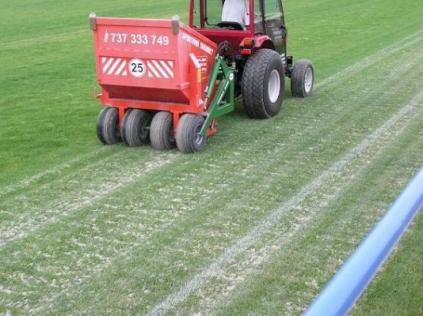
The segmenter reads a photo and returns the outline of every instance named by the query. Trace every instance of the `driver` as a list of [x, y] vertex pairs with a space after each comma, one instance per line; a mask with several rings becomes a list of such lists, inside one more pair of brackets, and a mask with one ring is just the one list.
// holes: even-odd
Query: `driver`
[[226, 0], [224, 3], [222, 13], [222, 21], [227, 22], [236, 22], [240, 24], [244, 28], [249, 25], [249, 11], [248, 4], [247, 0]]

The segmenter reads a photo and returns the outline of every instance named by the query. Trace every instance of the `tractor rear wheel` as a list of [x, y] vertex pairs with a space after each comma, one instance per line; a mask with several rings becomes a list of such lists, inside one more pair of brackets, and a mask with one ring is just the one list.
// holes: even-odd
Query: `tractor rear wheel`
[[171, 149], [175, 147], [175, 140], [173, 128], [173, 120], [172, 113], [168, 112], [158, 112], [153, 118], [151, 123], [150, 132], [150, 139], [152, 147], [158, 150], [166, 150]]
[[113, 107], [105, 107], [100, 113], [98, 117], [96, 126], [97, 134], [98, 139], [105, 145], [113, 145], [119, 142], [120, 138], [118, 124], [118, 110]]
[[184, 114], [181, 118], [177, 127], [176, 132], [176, 143], [179, 150], [184, 153], [191, 153], [203, 150], [206, 144], [206, 137], [202, 136], [200, 132], [204, 122], [204, 118], [200, 115], [188, 114]]
[[132, 109], [127, 111], [124, 117], [121, 128], [121, 132], [122, 138], [125, 144], [131, 147], [141, 146], [148, 143], [149, 139], [149, 130], [151, 119], [151, 114], [144, 110], [136, 109]]
[[307, 60], [300, 60], [295, 63], [292, 71], [291, 78], [291, 92], [294, 97], [299, 97], [304, 98], [308, 96], [312, 93], [314, 84], [314, 70], [313, 66], [311, 62]]
[[260, 49], [249, 58], [245, 66], [242, 78], [241, 86], [243, 98], [244, 107], [248, 116], [257, 119], [266, 119], [277, 115], [281, 109], [284, 97], [285, 75], [284, 67], [281, 58], [278, 53], [270, 49]]

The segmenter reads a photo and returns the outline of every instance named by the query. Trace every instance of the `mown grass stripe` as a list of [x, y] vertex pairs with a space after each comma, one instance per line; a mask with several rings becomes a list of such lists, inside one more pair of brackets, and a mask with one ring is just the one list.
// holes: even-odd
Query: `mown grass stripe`
[[[97, 157], [107, 151], [109, 149], [106, 147], [102, 147], [102, 148], [95, 150], [89, 152], [78, 156], [64, 162], [56, 165], [48, 169], [22, 180], [17, 183], [13, 185], [8, 186], [4, 188], [0, 191], [0, 197], [4, 197], [12, 194], [18, 191], [21, 191], [31, 186], [36, 183], [38, 183], [44, 179], [53, 176], [61, 175], [63, 171], [74, 168], [74, 166], [84, 161], [92, 159]], [[36, 187], [39, 188], [39, 186]]]
[[[102, 266], [95, 266], [92, 271], [96, 271], [99, 269], [105, 268], [110, 265], [108, 263], [106, 266], [100, 265]], [[91, 250], [90, 253], [90, 254], [94, 254], [98, 252], [96, 251], [100, 251], [101, 253], [103, 247], [98, 248], [98, 250], [96, 246], [95, 251], [95, 253], [91, 253]], [[78, 280], [79, 276], [78, 279], [76, 276], [74, 277], [69, 276], [69, 280]], [[75, 257], [79, 257], [84, 256], [83, 254], [74, 254]], [[229, 184], [229, 187], [236, 187], [236, 184]], [[211, 172], [215, 172], [218, 174], [219, 174], [218, 170], [214, 169], [215, 170], [211, 170]], [[139, 242], [134, 242], [134, 246], [137, 247], [139, 244]], [[267, 169], [263, 170], [264, 173], [269, 172], [269, 171], [270, 170]], [[115, 228], [119, 231], [123, 231], [125, 229], [120, 229], [117, 227]], [[133, 247], [129, 247], [127, 251], [131, 251]], [[70, 289], [65, 286], [65, 287], [67, 290], [64, 292], [68, 292], [69, 290]], [[229, 196], [231, 195], [231, 191], [230, 191], [228, 192], [227, 192]], [[80, 221], [85, 220], [80, 218], [77, 220]], [[262, 156], [266, 154], [265, 153], [261, 153], [261, 157]], [[252, 147], [255, 147], [255, 144], [251, 144]], [[282, 151], [283, 151], [283, 148], [277, 148]], [[257, 159], [263, 159], [258, 156], [257, 156]], [[50, 238], [54, 238], [54, 236], [50, 235]], [[107, 203], [106, 201], [105, 201], [103, 201], [104, 204], [105, 202], [107, 207]], [[395, 71], [395, 68], [392, 68], [392, 71]], [[89, 219], [85, 219], [89, 222], [91, 220]], [[111, 237], [110, 235], [109, 238], [113, 239], [112, 235]], [[369, 99], [373, 96], [369, 95]], [[205, 179], [205, 183], [207, 183], [207, 179]], [[85, 251], [89, 251], [88, 249], [85, 249]], [[388, 85], [389, 83], [390, 82], [385, 83]], [[258, 152], [260, 152], [260, 149], [258, 149]], [[176, 169], [174, 172], [178, 172]], [[198, 185], [202, 185], [200, 182]], [[353, 109], [349, 109], [352, 111], [353, 111]], [[191, 181], [187, 180], [185, 180], [189, 182]], [[123, 254], [124, 254], [128, 252], [124, 252]], [[383, 89], [383, 87], [379, 88], [382, 89]], [[255, 165], [256, 167], [258, 166], [256, 165]], [[236, 172], [236, 170], [233, 171]], [[170, 199], [171, 198], [167, 199], [170, 200]], [[90, 270], [92, 269], [90, 268], [89, 268]], [[276, 163], [278, 162], [273, 162]]]
[[[382, 215], [386, 208], [397, 195], [413, 174], [420, 168], [419, 153], [423, 147], [414, 143], [423, 135], [419, 132], [422, 126], [422, 112], [420, 107], [419, 115], [413, 115], [412, 123], [394, 141], [377, 153], [376, 158], [350, 182], [346, 189], [346, 194], [342, 193], [322, 209], [317, 217], [305, 227], [299, 231], [293, 241], [281, 245], [280, 249], [275, 251], [270, 259], [257, 267], [236, 291], [234, 295], [218, 302], [209, 314], [218, 315], [226, 315], [236, 313], [243, 314], [247, 312], [255, 314], [265, 311], [272, 314], [271, 310], [276, 310], [291, 314], [302, 314], [307, 306], [351, 252]], [[391, 293], [393, 286], [387, 291]]]
[[421, 91], [412, 101], [391, 117], [388, 121], [367, 137], [338, 161], [314, 180], [302, 188], [299, 193], [272, 213], [249, 233], [223, 252], [219, 258], [181, 287], [178, 291], [171, 294], [150, 311], [148, 315], [161, 315], [166, 313], [177, 305], [185, 301], [189, 296], [200, 288], [212, 278], [217, 275], [224, 265], [232, 261], [254, 244], [273, 226], [280, 220], [284, 213], [289, 210], [293, 209], [321, 187], [327, 184], [334, 177], [338, 176], [356, 158], [362, 156], [369, 147], [376, 145], [376, 141], [391, 130], [399, 120], [416, 108], [423, 97], [423, 91]]
[[[0, 247], [17, 240], [25, 237], [35, 231], [59, 221], [65, 216], [70, 214], [78, 210], [92, 205], [98, 200], [116, 191], [137, 181], [140, 177], [145, 175], [154, 170], [172, 162], [177, 156], [171, 153], [161, 154], [155, 153], [155, 157], [145, 162], [144, 167], [137, 162], [132, 165], [127, 165], [126, 174], [122, 169], [116, 168], [110, 168], [110, 172], [106, 170], [108, 177], [102, 182], [94, 183], [84, 188], [79, 182], [75, 185], [84, 191], [85, 195], [81, 196], [72, 196], [73, 201], [68, 199], [55, 202], [48, 209], [43, 209], [35, 215], [34, 209], [29, 209], [30, 211], [17, 218], [18, 223], [3, 229], [0, 234]], [[107, 165], [102, 160], [101, 169], [106, 169]], [[120, 176], [119, 182], [113, 177], [118, 175]], [[118, 160], [119, 165], [122, 164], [122, 160]], [[81, 191], [75, 191], [77, 195]], [[46, 198], [41, 195], [41, 199]], [[92, 172], [95, 170], [88, 170]]]
[[[396, 87], [399, 91], [400, 90], [404, 87], [400, 85]], [[389, 91], [393, 93], [394, 93], [398, 92], [395, 90], [393, 91]], [[408, 83], [409, 82], [403, 82], [404, 85]], [[383, 87], [379, 87], [379, 89], [383, 89]], [[260, 187], [260, 185], [258, 182], [257, 185], [258, 186]], [[261, 159], [259, 158], [258, 158], [259, 160]], [[176, 171], [174, 172], [179, 172], [177, 171]], [[200, 183], [199, 185], [201, 185]]]
[[[254, 144], [250, 145], [253, 146], [254, 146]], [[351, 110], [352, 110], [352, 109], [351, 108]]]
[[[88, 192], [88, 197], [78, 196], [79, 199], [86, 200], [90, 200], [90, 203], [78, 203], [74, 204], [62, 199], [61, 201], [52, 203], [40, 209], [41, 213], [40, 217], [34, 216], [34, 209], [28, 209], [27, 212], [19, 212], [19, 216], [17, 220], [17, 224], [13, 224], [7, 223], [7, 227], [2, 232], [3, 240], [0, 245], [6, 244], [8, 240], [11, 241], [19, 239], [27, 235], [26, 230], [33, 231], [43, 227], [49, 223], [53, 223], [80, 208], [79, 206], [85, 206], [108, 194], [108, 190], [107, 190], [100, 194], [92, 193], [89, 187], [93, 185], [89, 185], [85, 190], [78, 186], [77, 188]], [[128, 171], [131, 172], [134, 167], [130, 164], [126, 164], [121, 161], [118, 161], [117, 165], [109, 169], [118, 170], [118, 175], [110, 176], [115, 179], [113, 181], [119, 182], [118, 178], [125, 178], [126, 176], [125, 170], [132, 169]], [[401, 69], [395, 69], [397, 75], [402, 71], [406, 71], [407, 69], [406, 65], [401, 65]], [[61, 186], [56, 182], [54, 182], [45, 187], [46, 191], [49, 190], [50, 186], [59, 187]], [[88, 167], [88, 170], [82, 170], [82, 172], [97, 174], [97, 172]], [[94, 164], [103, 168], [103, 162], [100, 160]], [[42, 191], [37, 191], [36, 195], [42, 197]], [[70, 180], [66, 178], [61, 180], [62, 184]], [[346, 108], [343, 110], [346, 111], [345, 115], [352, 109]], [[59, 214], [53, 218], [52, 219], [52, 214]], [[50, 209], [50, 211], [43, 212], [42, 209], [46, 210]], [[104, 184], [99, 183], [99, 188]], [[72, 198], [72, 193], [68, 198]], [[78, 190], [78, 195], [80, 195]]]
[[[332, 175], [327, 184], [312, 193], [303, 201], [287, 211], [282, 220], [260, 238], [260, 243], [256, 243], [237, 260], [237, 264], [225, 264], [219, 274], [215, 277], [217, 285], [208, 285], [201, 295], [197, 310], [210, 314], [215, 309], [222, 305], [227, 304], [227, 299], [247, 280], [248, 276], [257, 272], [257, 268], [270, 261], [276, 253], [280, 253], [282, 248], [293, 242], [313, 223], [318, 220], [317, 218], [325, 215], [324, 211], [330, 203], [346, 193], [347, 189], [363, 174], [374, 161], [378, 159], [385, 149], [397, 140], [411, 124], [420, 119], [423, 111], [423, 91], [409, 102], [415, 105], [414, 109], [406, 112], [395, 121], [390, 120], [384, 126], [386, 131], [379, 134], [377, 140], [372, 138], [372, 143], [353, 161], [338, 174]], [[289, 223], [288, 227], [280, 227], [280, 223]], [[406, 105], [405, 110], [410, 106]], [[329, 193], [327, 188], [331, 188]]]
[[[423, 30], [420, 30], [415, 33], [387, 47], [380, 50], [374, 54], [363, 59], [331, 76], [324, 79], [316, 85], [317, 88], [332, 84], [339, 85], [342, 78], [346, 78], [363, 70], [386, 57], [414, 44], [419, 40], [421, 40], [421, 35]], [[50, 174], [49, 169], [42, 172], [9, 187], [5, 187], [0, 196], [9, 194], [14, 192], [18, 189], [24, 189], [27, 185], [32, 183], [36, 180], [43, 178], [45, 174]], [[63, 167], [78, 161], [78, 156], [69, 161], [61, 164]], [[55, 36], [51, 36], [52, 39], [55, 39]], [[61, 166], [56, 169], [60, 170]], [[27, 39], [30, 41], [33, 39]]]
[[415, 33], [389, 46], [382, 49], [371, 55], [366, 57], [358, 62], [344, 69], [340, 72], [334, 75], [324, 79], [316, 84], [317, 88], [324, 86], [330, 87], [333, 84], [340, 84], [339, 81], [343, 79], [346, 74], [350, 76], [357, 74], [363, 71], [372, 65], [384, 59], [388, 56], [392, 55], [413, 45], [421, 41], [422, 41], [423, 30], [420, 30]]

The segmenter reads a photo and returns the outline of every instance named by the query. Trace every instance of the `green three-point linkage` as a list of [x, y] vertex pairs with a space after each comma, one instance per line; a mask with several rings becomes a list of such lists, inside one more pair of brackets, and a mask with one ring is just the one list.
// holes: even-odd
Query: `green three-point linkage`
[[214, 88], [219, 77], [221, 77], [216, 93], [206, 113], [206, 118], [204, 123], [200, 132], [201, 136], [206, 136], [207, 131], [215, 118], [222, 116], [233, 111], [235, 107], [235, 70], [226, 64], [222, 56], [217, 56], [213, 69], [206, 91], [206, 102], [210, 99], [215, 89]]

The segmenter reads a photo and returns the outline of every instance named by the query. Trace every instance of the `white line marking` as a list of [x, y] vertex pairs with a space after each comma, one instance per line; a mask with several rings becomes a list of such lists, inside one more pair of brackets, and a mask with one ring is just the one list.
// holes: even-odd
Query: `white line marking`
[[187, 299], [191, 294], [195, 292], [219, 272], [224, 265], [232, 261], [239, 255], [244, 252], [250, 247], [257, 242], [266, 231], [280, 221], [283, 214], [287, 211], [302, 203], [307, 197], [324, 185], [329, 180], [340, 172], [356, 158], [358, 157], [379, 138], [388, 131], [394, 128], [396, 123], [404, 116], [414, 110], [423, 97], [423, 90], [411, 100], [411, 102], [394, 115], [380, 127], [371, 134], [318, 177], [306, 185], [293, 197], [272, 213], [249, 233], [225, 250], [221, 256], [186, 283], [177, 291], [171, 294], [151, 310], [147, 315], [163, 315], [173, 308]]

